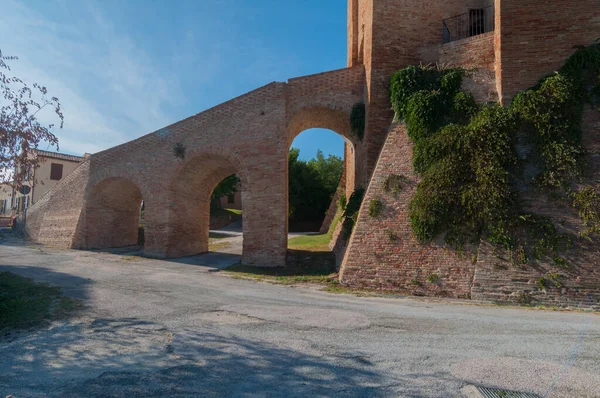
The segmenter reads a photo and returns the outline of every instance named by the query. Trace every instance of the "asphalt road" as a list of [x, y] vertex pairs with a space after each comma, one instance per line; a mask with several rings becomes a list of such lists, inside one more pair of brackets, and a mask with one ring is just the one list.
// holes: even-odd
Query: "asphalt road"
[[543, 397], [600, 397], [600, 316], [595, 314], [543, 311], [407, 298], [368, 298], [324, 293], [313, 287], [289, 287], [228, 278], [217, 271], [237, 257], [211, 254], [174, 261], [139, 259], [114, 254], [79, 251], [63, 251], [24, 245], [14, 238], [0, 241], [0, 268], [64, 287], [65, 294], [82, 299], [86, 306], [76, 318], [39, 330], [0, 338], [0, 396], [27, 397], [217, 397], [321, 397], [332, 396], [365, 397], [460, 397], [465, 386], [478, 385], [531, 392]]

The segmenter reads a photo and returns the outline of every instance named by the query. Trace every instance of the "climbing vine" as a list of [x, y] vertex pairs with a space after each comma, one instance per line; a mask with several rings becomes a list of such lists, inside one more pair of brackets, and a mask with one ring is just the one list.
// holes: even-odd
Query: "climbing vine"
[[351, 235], [358, 216], [358, 212], [360, 208], [365, 191], [361, 186], [352, 193], [347, 203], [343, 206], [342, 221], [342, 235], [344, 240], [348, 240]]
[[183, 160], [184, 160], [186, 152], [186, 148], [181, 142], [177, 142], [173, 147], [173, 153], [175, 157], [180, 159]]
[[363, 140], [365, 128], [365, 122], [366, 110], [364, 102], [359, 102], [354, 105], [352, 109], [350, 117], [351, 133], [355, 136], [361, 141]]
[[581, 236], [588, 239], [594, 234], [600, 234], [600, 195], [597, 190], [592, 187], [584, 187], [584, 188], [571, 194], [573, 201], [573, 206], [577, 211], [583, 222], [584, 228], [581, 233]]
[[[535, 184], [550, 191], [568, 192], [570, 184], [582, 175], [585, 163], [584, 151], [581, 144], [581, 121], [585, 103], [598, 104], [600, 96], [600, 43], [580, 48], [558, 72], [545, 78], [536, 86], [518, 95], [509, 107], [492, 104], [478, 105], [471, 93], [461, 90], [464, 71], [460, 69], [443, 69], [427, 66], [411, 66], [399, 71], [393, 76], [390, 87], [392, 105], [397, 119], [406, 122], [408, 136], [414, 144], [413, 167], [422, 178], [410, 205], [411, 226], [415, 235], [420, 241], [428, 241], [441, 234], [445, 235], [446, 242], [459, 247], [470, 241], [476, 242], [483, 237], [512, 251], [515, 263], [526, 263], [551, 251], [560, 264], [564, 261], [556, 253], [566, 242], [549, 220], [523, 211], [517, 186], [528, 183], [524, 170], [527, 166]], [[573, 197], [573, 206], [579, 210], [590, 232], [599, 227], [589, 204], [595, 200], [590, 190], [584, 190]]]
[[376, 197], [376, 198], [371, 200], [369, 203], [368, 211], [369, 215], [373, 218], [376, 218], [380, 216], [383, 211], [384, 207], [383, 203], [380, 197]]

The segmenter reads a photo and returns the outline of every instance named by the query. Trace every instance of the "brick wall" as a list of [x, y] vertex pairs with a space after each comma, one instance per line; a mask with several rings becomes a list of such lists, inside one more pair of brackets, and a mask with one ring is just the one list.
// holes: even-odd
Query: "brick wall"
[[[358, 22], [363, 13], [373, 20], [367, 55], [361, 60], [359, 56], [351, 62], [365, 62], [368, 100], [367, 149], [365, 157], [374, 170], [358, 220], [342, 263], [340, 281], [346, 285], [429, 295], [444, 295], [492, 300], [517, 302], [525, 297], [534, 303], [565, 306], [598, 307], [600, 284], [597, 265], [600, 261], [598, 242], [582, 243], [564, 255], [571, 265], [569, 269], [559, 271], [550, 258], [525, 269], [515, 269], [506, 263], [507, 253], [500, 253], [487, 244], [463, 256], [445, 248], [438, 242], [423, 246], [414, 240], [408, 218], [408, 206], [417, 182], [411, 163], [411, 146], [401, 125], [393, 126], [388, 135], [391, 118], [388, 89], [390, 74], [405, 66], [422, 62], [441, 62], [474, 69], [465, 79], [463, 87], [473, 92], [479, 102], [495, 101], [500, 93], [505, 101], [516, 93], [533, 85], [542, 77], [559, 68], [573, 51], [573, 45], [590, 43], [600, 36], [598, 28], [600, 8], [597, 1], [573, 2], [554, 0], [541, 3], [532, 1], [500, 0], [494, 2], [468, 1], [420, 2], [406, 1], [358, 2]], [[445, 45], [441, 45], [441, 20], [472, 8], [495, 5], [496, 31]], [[551, 216], [557, 225], [577, 231], [578, 217], [562, 203], [549, 202], [544, 198], [530, 194], [528, 198], [530, 209]], [[584, 142], [591, 154], [590, 181], [597, 181], [600, 174], [600, 157], [598, 148], [600, 115], [592, 110], [586, 110], [584, 117]], [[392, 173], [408, 175], [411, 180], [395, 198], [383, 190], [383, 180]], [[539, 278], [557, 272], [563, 275], [562, 286], [541, 290], [537, 285]], [[380, 197], [386, 207], [383, 216], [373, 220], [367, 213], [369, 202]], [[436, 284], [425, 280], [431, 273], [440, 276]], [[390, 232], [398, 238], [394, 243], [390, 238]], [[378, 156], [384, 138], [386, 144]]]
[[490, 32], [461, 40], [445, 44], [439, 46], [439, 54], [437, 58], [441, 64], [457, 67], [494, 70], [495, 64], [494, 37], [494, 32]]
[[[418, 295], [427, 295], [469, 298], [474, 268], [471, 253], [459, 254], [436, 243], [424, 244], [417, 242], [412, 232], [408, 215], [408, 207], [419, 180], [412, 169], [412, 145], [402, 124], [392, 125], [378, 161], [358, 216], [358, 220], [346, 251], [340, 272], [340, 280], [342, 284], [353, 287], [367, 287], [390, 291], [395, 291]], [[385, 191], [384, 182], [390, 174], [404, 175], [408, 180], [397, 194]], [[369, 203], [378, 197], [384, 204], [383, 215], [373, 219], [368, 213]], [[426, 279], [434, 274], [440, 278], [433, 283]], [[390, 234], [394, 235], [396, 239], [390, 239]]]
[[80, 220], [85, 198], [85, 188], [89, 177], [90, 165], [89, 161], [84, 161], [72, 172], [61, 180], [60, 184], [55, 186], [42, 197], [24, 213], [21, 214], [18, 220], [18, 227], [26, 236], [35, 241], [53, 246], [64, 248], [74, 247], [74, 241], [80, 233]]
[[[363, 98], [364, 68], [360, 66], [293, 79], [286, 83], [272, 83], [140, 138], [91, 156], [87, 161], [30, 209], [26, 227], [33, 239], [49, 243], [60, 243], [62, 247], [99, 248], [132, 245], [137, 239], [137, 217], [141, 200], [145, 202], [145, 254], [162, 257], [177, 257], [206, 251], [208, 246], [210, 195], [215, 186], [226, 176], [235, 173], [240, 176], [242, 189], [244, 241], [242, 261], [246, 264], [265, 266], [285, 265], [287, 248], [287, 176], [288, 150], [293, 137], [305, 129], [315, 127], [331, 128], [351, 142], [349, 119], [352, 106]], [[176, 144], [185, 148], [185, 158], [175, 157], [174, 150]], [[59, 225], [61, 234], [54, 233]]]
[[497, 12], [496, 19], [500, 27], [497, 33], [497, 47], [499, 92], [504, 102], [510, 101], [515, 94], [534, 85], [543, 77], [556, 71], [572, 53], [574, 45], [589, 45], [600, 37], [600, 5], [597, 0], [550, 0], [546, 1], [530, 0], [497, 0], [496, 8]]
[[[412, 145], [407, 136], [403, 125], [393, 125], [383, 148], [359, 214], [357, 224], [347, 247], [341, 242], [336, 242], [341, 253], [345, 253], [340, 272], [340, 280], [343, 285], [357, 288], [366, 287], [415, 295], [444, 296], [502, 302], [554, 305], [563, 307], [600, 309], [600, 240], [591, 241], [577, 240], [573, 248], [561, 254], [568, 264], [567, 269], [555, 264], [552, 256], [522, 267], [511, 265], [509, 253], [483, 241], [479, 248], [469, 248], [463, 253], [444, 248], [441, 237], [434, 243], [420, 244], [415, 239], [410, 226], [408, 207], [419, 179], [412, 170]], [[553, 201], [535, 192], [523, 192], [527, 210], [550, 217], [561, 233], [569, 233], [577, 235], [581, 227], [580, 219], [567, 203]], [[384, 190], [384, 181], [391, 174], [398, 174], [409, 178], [397, 195]], [[383, 214], [375, 219], [368, 214], [369, 203], [378, 197], [384, 205]], [[583, 136], [598, 134], [598, 127], [588, 123]], [[559, 274], [560, 287], [549, 278], [549, 274]], [[547, 287], [543, 289], [539, 286], [540, 278], [547, 278]], [[440, 278], [433, 282], [427, 279], [433, 274]], [[587, 182], [598, 181], [591, 178]]]
[[421, 48], [441, 45], [442, 39], [442, 20], [446, 18], [467, 12], [469, 8], [478, 8], [493, 4], [492, 0], [437, 0], [425, 2], [417, 0], [382, 1], [364, 0], [348, 0], [349, 50], [349, 66], [363, 64], [365, 68], [367, 121], [364, 148], [360, 148], [361, 152], [358, 158], [366, 160], [363, 168], [361, 185], [366, 186], [372, 173], [393, 117], [389, 102], [389, 82], [393, 73], [401, 68], [421, 62], [420, 54]]

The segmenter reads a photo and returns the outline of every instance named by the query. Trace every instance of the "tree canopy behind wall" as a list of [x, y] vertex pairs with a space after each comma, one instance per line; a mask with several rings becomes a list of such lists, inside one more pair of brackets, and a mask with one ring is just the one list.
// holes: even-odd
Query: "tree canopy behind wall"
[[315, 157], [309, 161], [299, 160], [300, 150], [292, 147], [289, 152], [289, 217], [290, 223], [307, 222], [321, 223], [330, 204], [338, 185], [343, 171], [344, 161], [340, 157], [331, 155], [326, 158], [319, 149]]

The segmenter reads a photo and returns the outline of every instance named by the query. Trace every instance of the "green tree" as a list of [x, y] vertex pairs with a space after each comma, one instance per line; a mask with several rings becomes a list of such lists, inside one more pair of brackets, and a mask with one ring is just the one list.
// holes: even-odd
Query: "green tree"
[[232, 174], [221, 181], [215, 188], [211, 196], [211, 208], [215, 209], [221, 207], [220, 200], [223, 196], [234, 194], [238, 191], [240, 183], [240, 179], [236, 174]]
[[316, 157], [307, 162], [299, 159], [300, 150], [292, 147], [289, 152], [288, 164], [289, 176], [289, 215], [290, 223], [307, 222], [321, 223], [323, 219], [339, 183], [343, 170], [343, 160], [335, 155], [326, 157], [319, 150]]
[[317, 173], [318, 177], [326, 191], [332, 196], [337, 188], [340, 179], [343, 172], [344, 163], [343, 159], [337, 156], [331, 155], [325, 158], [321, 150], [318, 150], [316, 158], [309, 160], [309, 167], [313, 168]]

